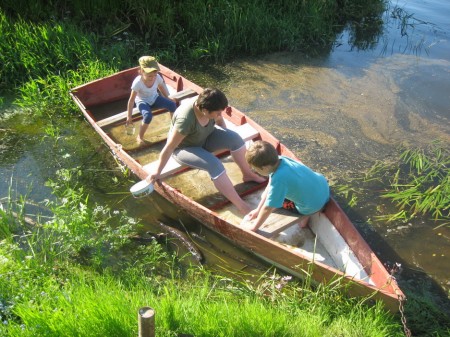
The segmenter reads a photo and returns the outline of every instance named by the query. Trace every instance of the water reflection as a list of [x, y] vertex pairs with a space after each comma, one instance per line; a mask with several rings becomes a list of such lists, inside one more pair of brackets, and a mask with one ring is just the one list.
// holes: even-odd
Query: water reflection
[[[346, 27], [345, 32], [348, 37], [347, 43], [352, 50], [358, 51], [371, 50], [376, 48], [384, 30], [383, 14], [386, 12], [385, 3], [372, 3], [368, 5], [366, 5], [361, 9], [364, 11], [359, 17], [349, 21]], [[343, 44], [337, 38], [337, 45]]]

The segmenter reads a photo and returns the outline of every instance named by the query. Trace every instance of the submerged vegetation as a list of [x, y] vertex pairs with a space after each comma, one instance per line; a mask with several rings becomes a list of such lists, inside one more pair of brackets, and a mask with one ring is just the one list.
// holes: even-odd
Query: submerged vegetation
[[379, 190], [380, 198], [388, 200], [394, 205], [397, 211], [395, 213], [378, 215], [377, 219], [381, 221], [392, 222], [396, 221], [407, 222], [417, 217], [430, 217], [436, 224], [435, 228], [450, 226], [450, 150], [439, 143], [432, 143], [429, 148], [401, 149], [398, 160], [387, 162], [377, 162], [359, 179], [362, 183], [361, 188], [353, 188], [348, 185], [336, 185], [335, 190], [347, 199], [351, 207], [356, 206], [367, 189]]

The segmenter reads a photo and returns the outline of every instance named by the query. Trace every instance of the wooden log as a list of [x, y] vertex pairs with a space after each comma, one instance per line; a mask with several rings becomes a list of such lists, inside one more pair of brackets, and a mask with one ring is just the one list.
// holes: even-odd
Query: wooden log
[[139, 337], [155, 337], [155, 319], [154, 317], [155, 313], [154, 309], [153, 309], [149, 307], [143, 307], [138, 310], [139, 331]]

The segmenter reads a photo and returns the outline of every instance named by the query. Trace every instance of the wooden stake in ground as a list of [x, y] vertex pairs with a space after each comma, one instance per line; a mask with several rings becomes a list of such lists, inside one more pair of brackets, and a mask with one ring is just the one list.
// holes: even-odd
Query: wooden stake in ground
[[154, 318], [155, 312], [152, 308], [148, 307], [143, 307], [138, 310], [139, 331], [139, 337], [155, 337], [155, 322]]

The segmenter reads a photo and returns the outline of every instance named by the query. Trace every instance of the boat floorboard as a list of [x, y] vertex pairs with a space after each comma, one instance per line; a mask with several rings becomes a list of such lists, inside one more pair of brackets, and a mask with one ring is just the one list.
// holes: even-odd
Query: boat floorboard
[[[316, 236], [309, 226], [302, 228], [298, 225], [299, 216], [286, 210], [278, 209], [272, 213], [258, 232], [260, 234], [282, 244], [296, 252], [315, 260], [332, 266], [337, 269], [337, 265], [323, 244], [318, 240], [316, 240]], [[217, 211], [220, 217], [226, 220], [236, 226], [245, 226], [246, 224], [242, 222], [242, 217], [237, 211], [234, 205], [230, 204]], [[261, 195], [264, 189], [261, 189], [243, 198], [251, 205], [256, 208], [260, 200]]]
[[161, 149], [156, 143], [163, 141], [167, 138], [167, 134], [169, 130], [170, 122], [170, 113], [163, 113], [154, 116], [151, 123], [144, 136], [144, 144], [138, 144], [136, 138], [138, 134], [141, 122], [139, 120], [134, 122], [135, 131], [132, 135], [127, 134], [124, 122], [120, 124], [111, 124], [102, 128], [109, 136], [112, 140], [118, 144], [121, 144], [126, 151], [134, 151], [133, 157], [143, 165], [153, 160], [158, 157], [156, 156], [150, 159], [139, 158], [140, 153], [139, 151], [156, 147], [159, 153]]

